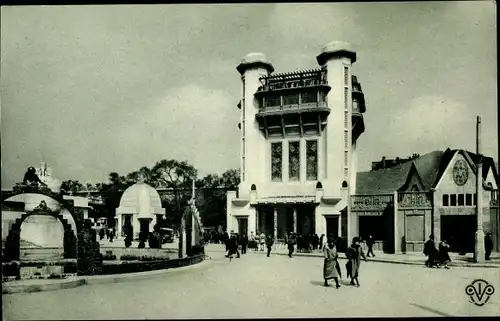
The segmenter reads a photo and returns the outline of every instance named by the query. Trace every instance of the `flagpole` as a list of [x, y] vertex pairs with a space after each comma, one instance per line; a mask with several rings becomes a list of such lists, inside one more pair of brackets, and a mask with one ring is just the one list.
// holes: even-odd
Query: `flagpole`
[[475, 235], [475, 242], [474, 261], [478, 263], [484, 262], [485, 258], [484, 240], [483, 221], [483, 190], [482, 185], [483, 181], [482, 174], [482, 166], [481, 143], [481, 117], [477, 115], [476, 132], [476, 152], [477, 156], [476, 173], [476, 209], [477, 229]]

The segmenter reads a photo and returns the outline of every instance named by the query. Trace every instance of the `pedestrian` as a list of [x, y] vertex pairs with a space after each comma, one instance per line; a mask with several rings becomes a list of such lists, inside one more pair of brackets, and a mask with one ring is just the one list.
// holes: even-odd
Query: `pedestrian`
[[493, 242], [491, 237], [491, 233], [487, 233], [484, 239], [485, 253], [485, 258], [486, 260], [490, 260], [491, 253], [493, 249]]
[[359, 276], [359, 271], [362, 257], [365, 261], [367, 261], [366, 257], [361, 247], [359, 237], [354, 237], [351, 245], [348, 249], [346, 255], [348, 259], [346, 266], [348, 276], [351, 280], [350, 284], [353, 285], [360, 286], [358, 278]]
[[328, 280], [333, 279], [335, 280], [337, 290], [340, 286], [338, 280], [341, 276], [341, 272], [340, 267], [338, 261], [338, 253], [334, 242], [328, 242], [327, 246], [323, 247], [324, 259], [323, 275], [324, 279], [324, 286], [329, 286]]
[[434, 240], [434, 235], [431, 234], [428, 241], [424, 244], [424, 249], [423, 251], [424, 255], [428, 256], [428, 260], [425, 263], [426, 266], [431, 268], [435, 266], [439, 267], [438, 258], [438, 251], [436, 248]]
[[241, 245], [242, 249], [241, 254], [246, 254], [248, 243], [248, 236], [247, 238], [246, 234], [243, 234], [241, 238]]
[[261, 232], [260, 236], [259, 237], [260, 247], [260, 251], [264, 251], [264, 249], [266, 241], [266, 236], [264, 232]]
[[248, 247], [249, 248], [253, 248], [256, 252], [258, 247], [257, 245], [256, 236], [255, 236], [253, 231], [252, 230], [249, 238]]
[[324, 240], [325, 234], [321, 234], [320, 238], [319, 239], [319, 248], [322, 249], [323, 249], [324, 245]]
[[228, 247], [228, 253], [226, 256], [231, 261], [233, 257], [233, 254], [236, 254], [238, 259], [239, 257], [240, 259], [240, 254], [238, 250], [238, 246], [237, 239], [235, 234], [231, 234], [231, 236], [227, 241], [226, 243]]
[[112, 243], [113, 243], [114, 235], [115, 237], [114, 233], [114, 229], [110, 229], [109, 234], [109, 242]]
[[296, 240], [297, 242], [296, 235], [293, 231], [288, 239], [288, 251], [289, 251], [288, 255], [291, 259], [295, 248]]
[[368, 249], [367, 253], [367, 257], [370, 257], [370, 253], [374, 258], [375, 256], [373, 252], [374, 239], [373, 239], [372, 235], [369, 235], [366, 241], [366, 244]]
[[449, 252], [449, 247], [451, 247], [447, 244], [446, 240], [442, 240], [439, 244], [439, 260], [440, 264], [444, 266], [445, 269], [449, 269], [448, 265], [451, 261], [451, 259], [448, 252]]
[[317, 250], [319, 246], [319, 238], [317, 234], [313, 234], [312, 239], [313, 250]]
[[99, 239], [102, 240], [104, 239], [105, 233], [104, 228], [101, 228], [99, 231]]
[[272, 248], [274, 240], [272, 233], [269, 233], [268, 237], [266, 239], [267, 253], [267, 257], [270, 257], [270, 255]]

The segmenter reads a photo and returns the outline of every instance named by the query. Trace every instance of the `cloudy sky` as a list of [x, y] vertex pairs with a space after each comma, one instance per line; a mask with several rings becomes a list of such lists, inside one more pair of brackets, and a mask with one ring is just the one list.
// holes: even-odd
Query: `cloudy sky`
[[46, 160], [58, 178], [97, 182], [106, 180], [109, 172], [114, 171], [124, 174], [162, 159], [187, 160], [198, 168], [201, 175], [239, 167], [239, 111], [236, 106], [240, 92], [240, 78], [235, 68], [244, 54], [257, 51], [265, 53], [278, 72], [317, 67], [316, 57], [322, 46], [333, 40], [344, 40], [353, 44], [359, 54], [353, 70], [361, 81], [367, 102], [366, 131], [359, 140], [359, 170], [368, 170], [371, 161], [447, 148], [475, 149], [475, 117], [478, 113], [483, 119], [484, 153], [498, 158], [496, 47], [496, 9], [493, 1], [476, 2], [435, 2], [381, 4], [373, 3], [292, 4], [101, 6], [42, 6], [1, 8], [1, 94], [2, 188], [21, 180], [27, 166]]

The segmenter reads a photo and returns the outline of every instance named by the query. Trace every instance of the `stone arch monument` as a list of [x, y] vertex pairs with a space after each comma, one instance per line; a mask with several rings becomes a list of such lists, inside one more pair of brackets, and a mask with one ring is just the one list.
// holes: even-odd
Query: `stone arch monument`
[[181, 223], [179, 245], [179, 256], [180, 258], [188, 256], [196, 253], [193, 253], [194, 248], [198, 246], [203, 248], [203, 229], [202, 224], [199, 213], [195, 205], [194, 198], [188, 202], [188, 205], [184, 211], [181, 218]]

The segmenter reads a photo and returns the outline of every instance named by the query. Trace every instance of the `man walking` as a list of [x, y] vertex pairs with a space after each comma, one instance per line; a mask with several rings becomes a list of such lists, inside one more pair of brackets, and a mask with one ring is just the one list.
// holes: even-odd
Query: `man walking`
[[426, 266], [431, 268], [435, 266], [439, 267], [438, 258], [438, 251], [435, 244], [434, 239], [434, 235], [430, 235], [428, 240], [424, 245], [424, 252], [423, 250], [424, 255], [428, 256], [428, 260], [425, 263]]
[[373, 252], [374, 239], [373, 239], [372, 235], [369, 235], [366, 241], [366, 244], [368, 248], [367, 255], [367, 257], [370, 257], [370, 253], [374, 258], [375, 256]]
[[288, 251], [289, 251], [288, 255], [291, 259], [294, 251], [294, 249], [296, 242], [296, 235], [293, 231], [288, 239]]
[[266, 239], [267, 253], [267, 257], [270, 257], [270, 254], [272, 249], [274, 238], [272, 234], [273, 233], [269, 233], [268, 237]]
[[266, 241], [266, 236], [264, 232], [263, 231], [260, 235], [259, 239], [260, 245], [260, 251], [264, 251], [264, 249]]

